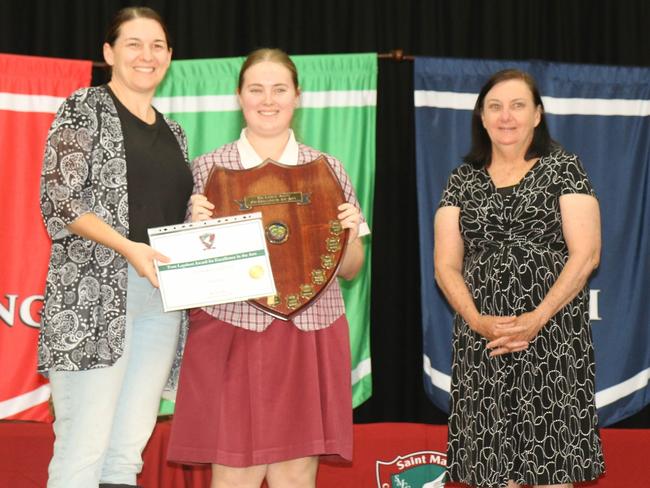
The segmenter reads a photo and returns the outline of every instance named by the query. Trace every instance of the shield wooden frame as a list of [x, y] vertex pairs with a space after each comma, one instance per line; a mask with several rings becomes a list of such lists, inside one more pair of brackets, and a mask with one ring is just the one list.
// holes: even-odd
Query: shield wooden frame
[[290, 166], [268, 159], [254, 169], [232, 170], [217, 166], [212, 169], [205, 186], [205, 194], [208, 200], [215, 205], [213, 217], [218, 218], [256, 211], [261, 212], [277, 292], [277, 296], [248, 300], [251, 305], [279, 319], [288, 320], [303, 311], [315, 302], [335, 278], [347, 245], [348, 229], [343, 229], [337, 218], [338, 206], [346, 201], [341, 185], [324, 155], [306, 164]]

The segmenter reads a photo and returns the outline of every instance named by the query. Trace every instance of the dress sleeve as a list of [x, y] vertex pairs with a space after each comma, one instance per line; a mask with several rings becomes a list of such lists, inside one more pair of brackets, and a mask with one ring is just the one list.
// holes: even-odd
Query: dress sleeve
[[463, 179], [458, 168], [452, 172], [447, 181], [447, 183], [444, 189], [438, 206], [439, 208], [451, 206], [454, 207], [460, 207], [460, 196]]
[[596, 195], [592, 185], [582, 164], [577, 156], [571, 155], [564, 161], [561, 182], [561, 188], [560, 195], [575, 194], [587, 194], [595, 197]]
[[94, 140], [98, 125], [98, 116], [93, 107], [89, 107], [81, 94], [77, 92], [67, 99], [58, 110], [47, 137], [40, 181], [40, 206], [47, 232], [53, 240], [60, 239], [70, 234], [65, 227], [84, 214], [92, 210], [95, 198], [91, 182], [92, 175], [90, 169], [93, 156]]

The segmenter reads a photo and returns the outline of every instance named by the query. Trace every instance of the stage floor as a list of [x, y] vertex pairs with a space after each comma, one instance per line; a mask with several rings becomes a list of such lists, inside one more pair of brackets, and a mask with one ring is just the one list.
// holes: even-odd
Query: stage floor
[[[354, 430], [354, 462], [348, 465], [320, 465], [317, 488], [391, 488], [402, 486], [421, 488], [423, 480], [438, 468], [426, 462], [431, 459], [441, 461], [436, 452], [444, 454], [446, 446], [446, 426], [402, 423], [356, 424]], [[0, 421], [0, 488], [42, 488], [46, 484], [47, 466], [52, 450], [53, 434], [50, 424], [12, 421]], [[578, 485], [593, 488], [650, 488], [650, 430], [616, 429], [602, 429], [607, 472], [599, 481]], [[209, 466], [182, 466], [166, 462], [166, 449], [171, 423], [170, 419], [158, 422], [154, 433], [144, 453], [145, 465], [139, 481], [145, 488], [208, 488], [210, 480]], [[457, 488], [463, 485], [446, 485]]]

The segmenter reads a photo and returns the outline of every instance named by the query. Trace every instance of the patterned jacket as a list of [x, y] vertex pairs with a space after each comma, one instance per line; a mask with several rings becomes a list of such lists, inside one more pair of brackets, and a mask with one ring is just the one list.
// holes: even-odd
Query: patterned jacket
[[[66, 226], [85, 213], [93, 212], [125, 237], [129, 234], [126, 154], [121, 124], [115, 105], [106, 86], [79, 89], [60, 106], [47, 138], [41, 178], [41, 210], [47, 231], [53, 241], [47, 278], [38, 349], [38, 371], [43, 372], [50, 370], [75, 371], [111, 366], [122, 354], [125, 337], [127, 276], [127, 261], [123, 256], [104, 246], [68, 232]], [[187, 161], [187, 143], [185, 135], [178, 123], [164, 118], [175, 136]]]

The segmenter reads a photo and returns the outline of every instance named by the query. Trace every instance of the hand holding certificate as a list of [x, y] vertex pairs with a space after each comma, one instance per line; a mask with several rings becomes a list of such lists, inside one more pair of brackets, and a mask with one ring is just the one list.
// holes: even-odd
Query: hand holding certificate
[[170, 263], [157, 263], [157, 270], [164, 310], [169, 311], [239, 301], [267, 296], [274, 296], [276, 292], [260, 212], [233, 217], [228, 217], [198, 222], [148, 229], [151, 246], [170, 258]]

